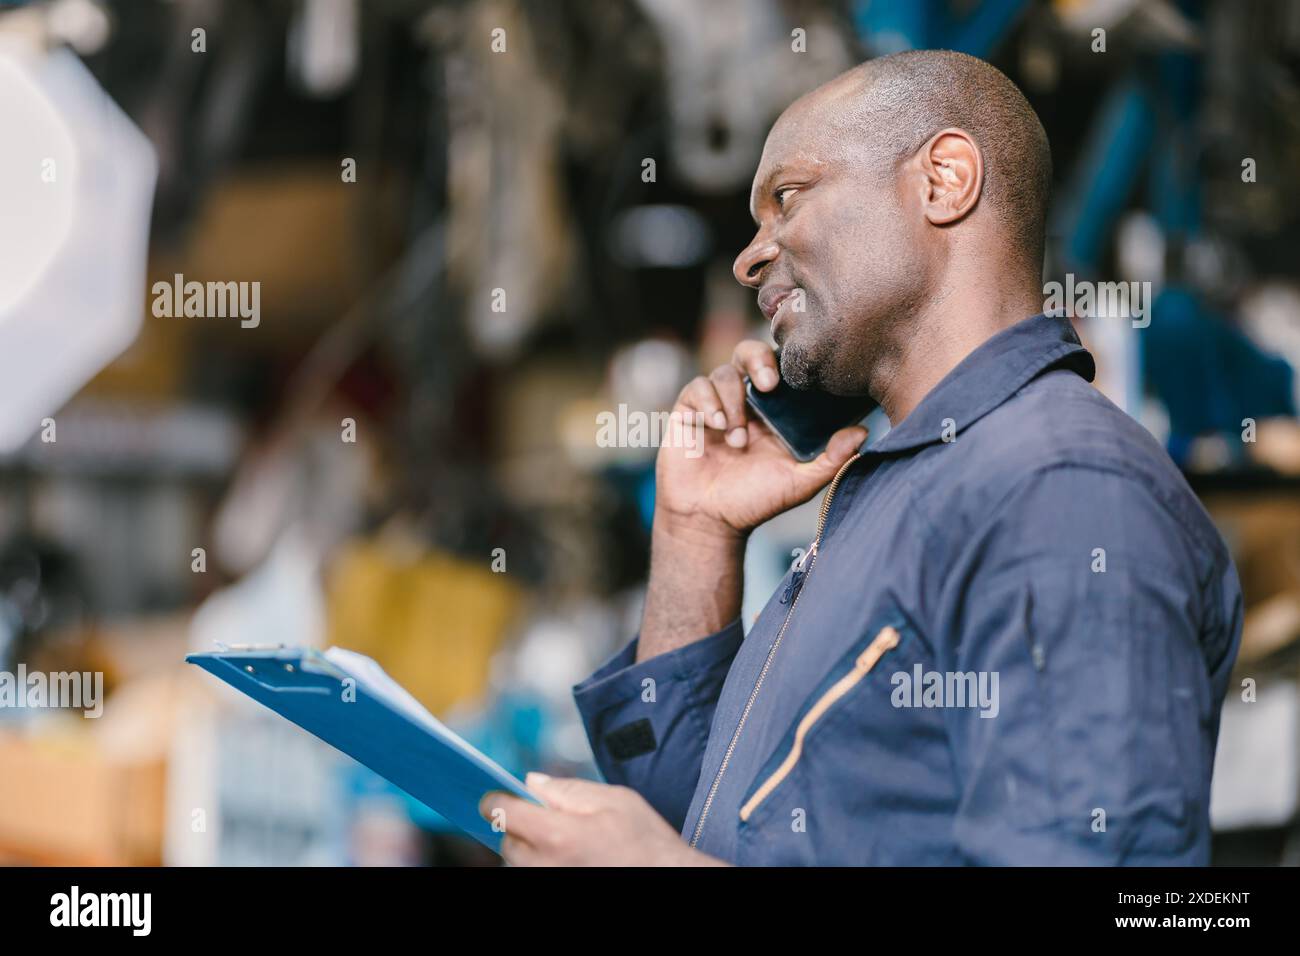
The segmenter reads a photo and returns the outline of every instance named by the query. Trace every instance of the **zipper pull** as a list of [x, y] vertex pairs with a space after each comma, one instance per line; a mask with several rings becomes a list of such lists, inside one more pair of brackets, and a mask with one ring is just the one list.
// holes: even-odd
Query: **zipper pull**
[[806, 571], [810, 558], [815, 555], [818, 541], [814, 540], [809, 547], [794, 564], [793, 573], [783, 593], [779, 603], [783, 605], [790, 603], [798, 592], [806, 575]]
[[804, 574], [802, 570], [795, 570], [783, 593], [779, 603], [785, 605], [790, 603], [801, 584]]

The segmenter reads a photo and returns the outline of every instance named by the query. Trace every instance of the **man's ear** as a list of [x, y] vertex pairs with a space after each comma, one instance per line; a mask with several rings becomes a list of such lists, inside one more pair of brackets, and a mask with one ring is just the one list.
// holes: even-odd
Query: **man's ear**
[[983, 181], [983, 160], [981, 151], [970, 134], [961, 129], [949, 128], [936, 133], [919, 151], [918, 158], [925, 177], [925, 189], [922, 197], [924, 214], [932, 224], [942, 225], [959, 221], [975, 207], [981, 194]]

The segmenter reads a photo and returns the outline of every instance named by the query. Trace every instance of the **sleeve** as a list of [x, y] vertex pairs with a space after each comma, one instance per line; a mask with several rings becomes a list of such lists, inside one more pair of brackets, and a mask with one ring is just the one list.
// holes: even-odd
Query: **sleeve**
[[724, 681], [745, 634], [739, 618], [721, 630], [679, 649], [636, 663], [637, 638], [584, 681], [573, 687], [574, 698], [586, 729], [597, 765], [608, 782], [634, 788], [678, 830], [682, 828], [698, 779], [714, 711]]
[[1202, 591], [1207, 553], [1147, 486], [1124, 474], [1090, 467], [1060, 467], [1024, 478], [970, 540], [942, 591], [943, 627], [956, 643], [947, 666], [959, 673], [983, 675], [992, 691], [991, 707], [946, 710], [960, 790], [955, 838], [967, 863], [1000, 865], [1208, 864], [1209, 851], [1208, 797], [1221, 692], [1206, 660], [1206, 617]]

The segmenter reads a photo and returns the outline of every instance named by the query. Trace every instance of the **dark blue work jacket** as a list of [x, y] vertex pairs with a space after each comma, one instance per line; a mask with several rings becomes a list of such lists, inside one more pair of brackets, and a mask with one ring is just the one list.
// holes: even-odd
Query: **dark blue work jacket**
[[739, 864], [1206, 864], [1209, 853], [1208, 801], [1220, 710], [1240, 636], [1243, 603], [1231, 558], [1206, 513], [1157, 441], [1092, 387], [1093, 362], [1066, 320], [1035, 316], [995, 335], [962, 361], [899, 425], [843, 469], [831, 492], [816, 550], [788, 573], [746, 637], [739, 622], [676, 651], [637, 664], [635, 641], [574, 690], [599, 766], [608, 781], [634, 787], [701, 851]]

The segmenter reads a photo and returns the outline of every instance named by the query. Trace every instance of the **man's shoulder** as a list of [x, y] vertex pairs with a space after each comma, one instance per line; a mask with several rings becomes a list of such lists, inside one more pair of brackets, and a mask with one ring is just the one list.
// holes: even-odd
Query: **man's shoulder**
[[1149, 432], [1076, 373], [1058, 369], [1035, 378], [997, 408], [975, 422], [967, 432], [972, 451], [989, 461], [990, 466], [999, 463], [1023, 473], [1044, 468], [1074, 465], [1098, 468], [1110, 467], [1123, 474], [1171, 479], [1179, 475], [1172, 461]]
[[[1074, 372], [1057, 369], [1036, 378], [957, 437], [950, 460], [954, 482], [943, 493], [942, 509], [951, 523], [955, 510], [965, 512], [963, 524], [973, 527], [1000, 510], [1015, 510], [1017, 500], [1028, 500], [1025, 493], [1032, 488], [1039, 501], [1056, 496], [1074, 512], [1162, 508], [1180, 530], [1203, 547], [1218, 552], [1223, 545], [1206, 512], [1167, 453], [1144, 427]], [[942, 459], [949, 449], [938, 449], [936, 457]]]
[[1096, 472], [1107, 472], [1166, 490], [1177, 496], [1192, 495], [1181, 474], [1164, 449], [1146, 429], [1078, 375], [1059, 369], [1034, 379], [1004, 403], [974, 423], [964, 436], [972, 460], [969, 465], [1000, 483], [1043, 472], [1078, 468]]

